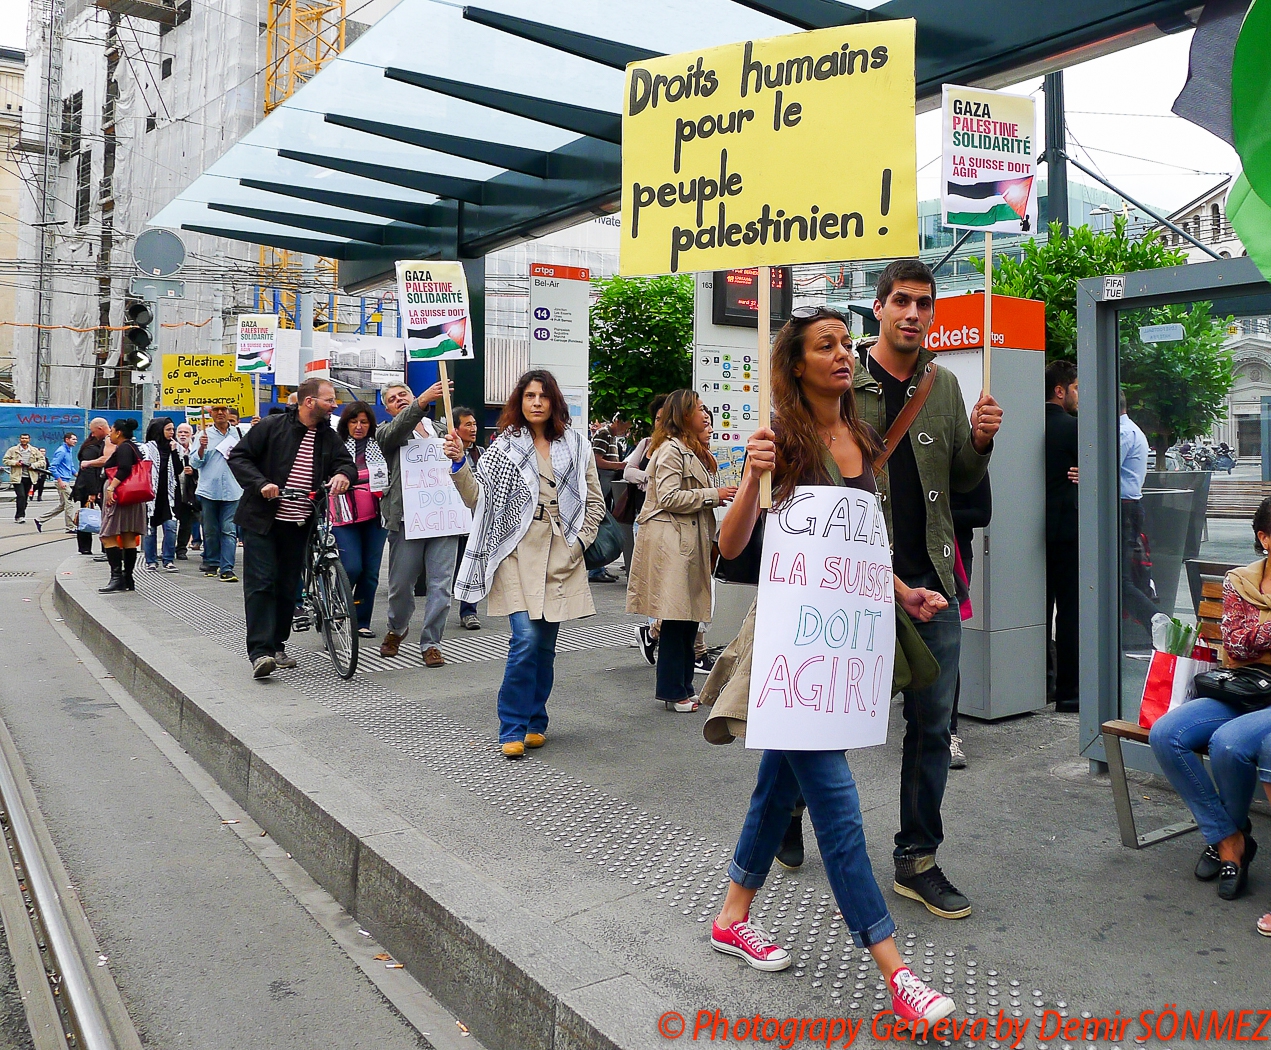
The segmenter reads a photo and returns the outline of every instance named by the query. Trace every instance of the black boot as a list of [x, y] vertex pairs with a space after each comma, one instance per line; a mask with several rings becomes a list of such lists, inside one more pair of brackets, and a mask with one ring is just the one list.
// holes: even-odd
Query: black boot
[[106, 556], [111, 568], [111, 575], [109, 583], [104, 587], [99, 589], [99, 593], [107, 593], [125, 590], [123, 567], [123, 552], [118, 548], [106, 548]]
[[123, 563], [123, 571], [124, 589], [131, 591], [135, 591], [136, 587], [133, 572], [137, 560], [138, 548], [125, 548], [122, 553]]
[[92, 555], [92, 544], [93, 534], [89, 532], [81, 531], [76, 533], [77, 541], [77, 547], [79, 555]]
[[776, 854], [776, 861], [788, 870], [797, 870], [803, 865], [805, 857], [802, 821], [805, 807], [799, 804], [794, 810], [790, 823], [786, 831], [781, 845]]

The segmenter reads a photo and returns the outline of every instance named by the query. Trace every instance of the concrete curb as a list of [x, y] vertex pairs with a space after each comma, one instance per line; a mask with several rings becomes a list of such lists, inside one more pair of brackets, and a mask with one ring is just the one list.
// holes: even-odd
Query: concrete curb
[[[488, 879], [326, 765], [260, 714], [260, 706], [217, 691], [216, 683], [244, 679], [248, 666], [215, 644], [202, 649], [198, 666], [128, 617], [123, 601], [96, 593], [96, 579], [81, 577], [75, 557], [58, 567], [53, 600], [66, 623], [124, 687], [304, 869], [389, 950], [430, 992], [486, 1045], [545, 1050], [631, 1050], [666, 1045], [656, 1037], [655, 1021], [669, 1006], [613, 960], [524, 910], [501, 885]], [[275, 702], [285, 685], [269, 694]], [[312, 702], [292, 693], [302, 706]]]

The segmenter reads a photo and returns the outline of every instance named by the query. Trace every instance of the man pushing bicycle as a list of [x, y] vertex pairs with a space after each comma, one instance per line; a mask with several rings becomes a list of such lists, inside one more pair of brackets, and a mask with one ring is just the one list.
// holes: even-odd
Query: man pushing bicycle
[[229, 453], [228, 464], [243, 491], [234, 520], [242, 529], [243, 577], [247, 648], [255, 679], [267, 678], [275, 669], [297, 666], [286, 651], [311, 521], [312, 501], [282, 497], [280, 489], [315, 492], [326, 486], [332, 494], [344, 493], [357, 478], [357, 466], [328, 420], [338, 403], [332, 383], [322, 379], [308, 379], [297, 388], [297, 404], [254, 425]]

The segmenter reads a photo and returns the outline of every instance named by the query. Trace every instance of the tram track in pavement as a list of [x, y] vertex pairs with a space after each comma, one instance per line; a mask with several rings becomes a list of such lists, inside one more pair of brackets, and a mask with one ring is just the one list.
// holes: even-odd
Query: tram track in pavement
[[34, 1050], [140, 1050], [142, 1045], [107, 969], [108, 958], [100, 953], [89, 923], [38, 809], [35, 795], [7, 727], [0, 721], [0, 827], [7, 854], [0, 862], [0, 913], [13, 962], [15, 979], [24, 1003]]

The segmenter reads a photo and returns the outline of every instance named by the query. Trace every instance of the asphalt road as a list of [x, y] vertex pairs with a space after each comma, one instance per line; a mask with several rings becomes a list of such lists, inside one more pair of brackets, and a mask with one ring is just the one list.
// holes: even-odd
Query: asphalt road
[[[54, 841], [70, 873], [143, 1043], [171, 1050], [239, 1050], [243, 1047], [402, 1050], [431, 1046], [389, 1002], [114, 700], [51, 625], [39, 600], [55, 566], [74, 551], [72, 538], [16, 552], [35, 535], [18, 540], [8, 522], [0, 530], [0, 571], [34, 570], [35, 576], [0, 579], [0, 713], [16, 741]], [[0, 1050], [30, 1045], [6, 947], [0, 944]]]

